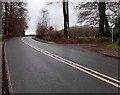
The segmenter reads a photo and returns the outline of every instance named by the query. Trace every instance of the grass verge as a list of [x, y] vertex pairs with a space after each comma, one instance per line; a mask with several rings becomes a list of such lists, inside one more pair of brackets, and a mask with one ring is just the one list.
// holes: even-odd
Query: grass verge
[[120, 49], [120, 45], [119, 47], [116, 43], [112, 44], [106, 46], [109, 47], [110, 47], [114, 49]]

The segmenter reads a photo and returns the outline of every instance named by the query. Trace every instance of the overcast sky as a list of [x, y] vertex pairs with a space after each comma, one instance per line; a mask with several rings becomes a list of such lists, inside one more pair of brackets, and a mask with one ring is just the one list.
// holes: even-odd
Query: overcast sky
[[[30, 20], [28, 24], [29, 26], [28, 31], [27, 29], [26, 34], [32, 33], [36, 33], [35, 32], [37, 25], [38, 22], [40, 18], [41, 14], [40, 14], [42, 9], [45, 8], [47, 8], [49, 12], [49, 16], [50, 20], [49, 23], [50, 21], [49, 25], [51, 25], [57, 29], [63, 29], [63, 15], [62, 6], [62, 2], [58, 3], [56, 3], [50, 6], [46, 6], [46, 4], [48, 1], [49, 0], [42, 1], [44, 0], [26, 0], [28, 4], [28, 8]], [[70, 26], [77, 25], [77, 18], [76, 11], [75, 13], [73, 6], [75, 5], [72, 3], [70, 3], [69, 6], [70, 22]], [[50, 0], [52, 1], [54, 0]]]

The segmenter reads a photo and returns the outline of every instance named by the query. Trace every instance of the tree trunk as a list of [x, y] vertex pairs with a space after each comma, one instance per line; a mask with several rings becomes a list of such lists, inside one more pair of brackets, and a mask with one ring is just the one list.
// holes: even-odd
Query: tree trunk
[[13, 21], [14, 23], [13, 19], [12, 15], [13, 16], [12, 12], [13, 14], [13, 2], [10, 2], [10, 7], [9, 20], [9, 26], [8, 35], [11, 36], [11, 34], [13, 31], [14, 27], [13, 26]]
[[111, 35], [110, 33], [108, 21], [106, 15], [105, 16], [105, 31], [104, 35], [108, 37], [112, 36]]
[[104, 22], [105, 18], [104, 20], [105, 8], [105, 3], [103, 2], [99, 2], [99, 18], [100, 16], [99, 23], [99, 30], [100, 36], [103, 36], [104, 34], [104, 24], [105, 20]]
[[109, 25], [107, 17], [105, 12], [106, 10], [106, 6], [105, 2], [99, 2], [99, 18], [100, 16], [99, 23], [99, 30], [100, 36], [108, 36], [109, 38], [110, 34]]
[[104, 15], [105, 26], [105, 30], [104, 33], [105, 31], [104, 35], [108, 37], [112, 36], [111, 35], [110, 33], [108, 20], [105, 12], [106, 10], [106, 4], [104, 3], [105, 6]]
[[69, 12], [68, 5], [68, 1], [64, 2], [66, 1], [63, 0], [63, 9], [64, 21], [64, 32], [65, 38], [66, 36], [68, 40], [70, 40], [69, 27]]
[[8, 30], [7, 28], [9, 27], [7, 27], [8, 23], [7, 24], [8, 20], [7, 22], [8, 16], [8, 11], [7, 6], [8, 8], [8, 4], [9, 3], [5, 2], [5, 21], [4, 30], [4, 34], [6, 37]]

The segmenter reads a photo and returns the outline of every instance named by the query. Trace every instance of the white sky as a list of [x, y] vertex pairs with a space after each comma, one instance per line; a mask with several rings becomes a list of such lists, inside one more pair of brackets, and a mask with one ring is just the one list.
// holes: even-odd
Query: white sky
[[[32, 34], [30, 33], [34, 34], [37, 26], [37, 24], [40, 18], [40, 13], [42, 9], [46, 7], [46, 4], [48, 0], [42, 1], [44, 0], [26, 0], [28, 4], [28, 8], [30, 20], [28, 24], [29, 27], [27, 31], [26, 30], [26, 34]], [[62, 6], [62, 2], [60, 3], [55, 4], [57, 3], [53, 4], [55, 5], [47, 6], [48, 12], [49, 10], [50, 25], [51, 25], [57, 29], [63, 29], [63, 15]], [[70, 22], [70, 26], [76, 25], [77, 23], [77, 17], [75, 11], [72, 10], [74, 10], [73, 7], [74, 4], [72, 3], [70, 3], [69, 6]], [[52, 1], [54, 0], [50, 0]]]
[[[47, 8], [49, 12], [50, 24], [51, 25], [55, 28], [58, 29], [63, 29], [63, 17], [62, 4], [62, 0], [26, 0], [28, 4], [27, 8], [28, 6], [28, 8], [30, 20], [28, 24], [29, 28], [26, 32], [26, 34], [32, 34], [30, 33], [34, 34], [33, 33], [35, 34], [36, 29], [38, 21], [39, 21], [41, 14], [40, 14], [42, 9], [45, 8]], [[81, 2], [86, 2], [90, 1], [88, 2], [96, 1], [94, 0], [68, 0], [70, 1], [69, 4], [69, 16], [70, 26], [79, 25], [77, 22], [77, 14], [73, 7], [77, 4]], [[46, 6], [46, 3], [51, 2], [55, 2], [58, 1], [61, 3], [54, 3], [54, 5], [48, 6]], [[104, 0], [106, 1], [108, 2], [109, 1], [118, 2], [119, 0]], [[105, 1], [103, 0], [101, 0], [101, 1]], [[96, 0], [97, 1], [99, 0]]]

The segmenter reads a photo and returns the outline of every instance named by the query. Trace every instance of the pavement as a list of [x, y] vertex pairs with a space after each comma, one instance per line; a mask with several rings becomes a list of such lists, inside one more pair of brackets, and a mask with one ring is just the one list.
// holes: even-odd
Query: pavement
[[117, 51], [103, 49], [101, 47], [101, 50], [100, 48], [98, 52], [104, 55], [115, 58], [120, 59], [120, 52], [115, 52]]
[[44, 40], [34, 37], [31, 38], [37, 41], [39, 41], [45, 43], [54, 43], [56, 42]]
[[1, 93], [2, 90], [2, 48], [0, 43], [0, 95], [2, 92]]
[[[11, 80], [12, 88], [14, 93], [118, 93], [119, 89], [114, 85], [112, 85], [118, 83], [113, 81], [115, 78], [118, 82], [118, 78], [119, 80], [118, 73], [118, 59], [114, 59], [98, 54], [98, 53], [86, 51], [86, 49], [85, 48], [81, 48], [81, 44], [68, 45], [48, 44], [36, 41], [28, 37], [22, 38], [23, 40], [24, 38], [24, 42], [18, 37], [19, 38], [14, 38], [6, 42], [6, 53], [9, 71]], [[100, 72], [96, 74], [92, 71]], [[103, 77], [102, 76], [102, 75], [107, 75]], [[90, 69], [85, 69], [85, 68], [89, 68]], [[84, 69], [83, 71], [83, 67], [85, 67]], [[113, 79], [111, 82], [111, 78]]]

